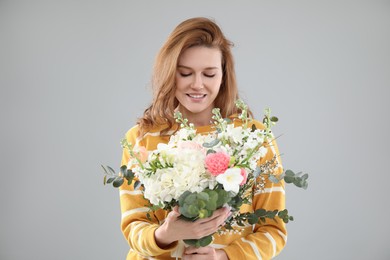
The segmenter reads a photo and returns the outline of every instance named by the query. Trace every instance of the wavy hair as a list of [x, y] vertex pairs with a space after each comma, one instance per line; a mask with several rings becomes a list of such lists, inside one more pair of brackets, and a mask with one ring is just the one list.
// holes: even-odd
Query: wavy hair
[[152, 80], [153, 96], [153, 102], [144, 112], [143, 116], [138, 119], [139, 133], [141, 136], [154, 127], [165, 126], [162, 130], [163, 135], [175, 125], [174, 112], [179, 103], [175, 96], [176, 87], [175, 82], [175, 76], [180, 55], [189, 48], [196, 46], [201, 46], [220, 49], [222, 56], [221, 62], [223, 75], [221, 86], [218, 94], [214, 102], [215, 106], [219, 108], [223, 117], [228, 117], [238, 112], [234, 102], [238, 99], [238, 91], [233, 57], [231, 51], [233, 44], [225, 37], [220, 28], [215, 22], [207, 18], [199, 17], [186, 20], [179, 24], [172, 32], [165, 43], [157, 54], [153, 70]]

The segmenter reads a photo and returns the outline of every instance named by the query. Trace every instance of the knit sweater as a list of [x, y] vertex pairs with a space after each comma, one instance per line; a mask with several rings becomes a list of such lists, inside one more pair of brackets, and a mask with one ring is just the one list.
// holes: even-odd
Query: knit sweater
[[[126, 259], [176, 259], [170, 254], [177, 248], [178, 242], [174, 243], [168, 248], [160, 248], [157, 244], [154, 237], [154, 232], [165, 219], [168, 212], [160, 209], [150, 214], [151, 220], [148, 219], [146, 215], [149, 210], [148, 206], [148, 202], [143, 196], [142, 191], [133, 189], [132, 185], [127, 185], [126, 182], [120, 188], [121, 220], [121, 227], [123, 234], [129, 244], [130, 249]], [[287, 239], [287, 233], [285, 225], [280, 219], [276, 218], [276, 221], [272, 220], [268, 220], [263, 224], [248, 225], [243, 227], [237, 226], [234, 228], [242, 232], [224, 234], [214, 233], [213, 238], [212, 247], [224, 250], [230, 259], [270, 259], [277, 255], [283, 248]], [[283, 210], [285, 207], [285, 190], [283, 182], [275, 184], [267, 180], [264, 188], [254, 193], [251, 205], [244, 204], [240, 209], [241, 212], [252, 212], [257, 209], [262, 208], [268, 210]], [[126, 140], [134, 145], [144, 146], [149, 151], [156, 149], [158, 143], [167, 143], [173, 131], [169, 131], [167, 135], [161, 136], [160, 132], [164, 127], [157, 127], [147, 133], [142, 137], [138, 136], [138, 126], [136, 125], [126, 133]], [[280, 167], [275, 170], [278, 174], [282, 172], [278, 149], [274, 139], [268, 149], [266, 156], [261, 159], [260, 163], [270, 160], [276, 155]], [[197, 132], [205, 134], [213, 131], [212, 126], [202, 126], [196, 128]], [[122, 160], [122, 165], [126, 165], [130, 159], [128, 151], [124, 150]], [[253, 121], [258, 128], [263, 129], [264, 127], [259, 121]], [[236, 124], [242, 124], [237, 119]]]

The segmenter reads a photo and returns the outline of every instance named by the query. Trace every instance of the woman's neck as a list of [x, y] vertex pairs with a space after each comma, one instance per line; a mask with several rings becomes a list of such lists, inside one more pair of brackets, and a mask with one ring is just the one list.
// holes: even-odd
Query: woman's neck
[[179, 105], [178, 109], [182, 114], [184, 119], [185, 118], [188, 119], [188, 122], [194, 124], [195, 127], [210, 125], [212, 120], [212, 110], [205, 110], [198, 113], [193, 113], [180, 106]]

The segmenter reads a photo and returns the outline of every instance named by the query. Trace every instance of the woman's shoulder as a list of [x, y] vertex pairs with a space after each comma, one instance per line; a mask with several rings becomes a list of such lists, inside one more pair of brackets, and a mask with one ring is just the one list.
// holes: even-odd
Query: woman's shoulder
[[165, 132], [165, 135], [168, 135], [173, 133], [174, 131], [174, 127], [171, 129], [167, 131], [167, 125], [164, 125], [154, 126], [150, 129], [148, 129], [141, 137], [140, 134], [140, 128], [139, 124], [136, 124], [127, 131], [125, 135], [127, 140], [129, 140], [133, 141], [138, 140], [138, 141], [148, 136], [162, 136]]
[[139, 124], [135, 125], [128, 130], [127, 131], [125, 134], [125, 138], [129, 141], [132, 142], [136, 140], [138, 136], [139, 130], [139, 126], [137, 125]]

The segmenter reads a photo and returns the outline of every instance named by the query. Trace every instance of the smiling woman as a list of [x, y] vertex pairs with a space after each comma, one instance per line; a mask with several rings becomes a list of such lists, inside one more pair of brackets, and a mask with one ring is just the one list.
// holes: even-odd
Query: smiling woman
[[214, 106], [214, 101], [218, 94], [222, 80], [221, 53], [219, 49], [206, 47], [193, 47], [184, 51], [180, 57], [176, 77], [176, 91], [175, 96], [179, 102], [178, 110], [191, 122], [193, 122], [195, 126], [201, 126], [210, 124], [210, 120]]
[[[167, 143], [172, 135], [182, 126], [175, 121], [174, 112], [180, 112], [195, 128], [197, 134], [207, 134], [216, 130], [211, 122], [214, 108], [219, 108], [221, 117], [235, 119], [234, 124], [243, 125], [242, 121], [236, 117], [240, 110], [234, 103], [239, 99], [231, 47], [231, 42], [227, 40], [215, 22], [205, 18], [192, 18], [181, 23], [173, 31], [157, 55], [153, 75], [153, 101], [135, 126], [126, 133], [126, 142], [137, 150], [143, 148], [150, 152]], [[234, 232], [230, 233], [217, 232], [232, 213], [228, 207], [219, 208], [209, 217], [198, 219], [192, 222], [183, 220], [177, 208], [170, 211], [160, 209], [153, 211], [149, 219], [147, 215], [149, 202], [140, 190], [134, 190], [134, 185], [122, 184], [121, 191], [122, 230], [131, 248], [126, 259], [171, 259], [179, 257], [187, 259], [270, 259], [282, 250], [286, 241], [286, 226], [281, 220], [269, 221], [252, 225], [234, 226]], [[252, 195], [249, 204], [242, 204], [239, 212], [252, 213], [259, 209], [280, 210], [285, 207], [284, 182], [275, 183], [269, 182], [258, 193], [254, 184], [249, 186]], [[244, 181], [246, 174], [239, 168], [225, 170], [226, 174], [217, 176], [221, 183], [226, 183], [227, 191], [237, 192], [236, 186]], [[272, 161], [279, 165], [275, 172], [282, 171], [277, 146], [274, 140], [261, 161]], [[195, 240], [213, 235], [212, 243], [201, 248], [190, 247], [183, 249], [181, 241]], [[121, 165], [127, 165], [133, 159], [125, 148]], [[254, 125], [261, 129], [265, 127], [254, 119]], [[178, 173], [183, 179], [186, 168]], [[233, 187], [228, 186], [233, 181], [238, 184]], [[169, 189], [177, 189], [172, 184]], [[190, 171], [193, 177], [197, 172]], [[160, 181], [165, 181], [164, 174]], [[228, 157], [226, 163], [231, 162]]]

